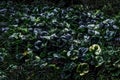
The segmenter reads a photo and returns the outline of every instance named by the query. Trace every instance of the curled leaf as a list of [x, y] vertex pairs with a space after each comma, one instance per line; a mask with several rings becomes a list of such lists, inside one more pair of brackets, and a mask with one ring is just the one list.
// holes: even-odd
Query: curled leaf
[[103, 58], [101, 56], [96, 56], [95, 59], [96, 64], [95, 62], [96, 67], [97, 67], [101, 66], [104, 62]]
[[97, 44], [93, 44], [93, 45], [89, 47], [89, 51], [91, 52], [95, 52], [95, 55], [100, 55], [101, 51], [101, 49], [99, 45]]
[[76, 73], [77, 71], [80, 75], [81, 76], [82, 76], [89, 72], [89, 65], [86, 63], [80, 63], [77, 68]]

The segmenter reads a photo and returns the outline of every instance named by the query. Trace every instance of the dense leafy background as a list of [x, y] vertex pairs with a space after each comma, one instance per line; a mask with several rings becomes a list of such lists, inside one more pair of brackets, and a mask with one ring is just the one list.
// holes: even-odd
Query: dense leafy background
[[68, 80], [119, 80], [120, 72], [120, 46], [120, 22], [119, 18], [120, 18], [119, 14], [112, 17], [107, 15], [100, 10], [90, 10], [82, 5], [62, 7], [45, 4], [38, 5], [41, 3], [27, 4], [19, 3], [8, 1], [2, 1], [0, 4], [0, 80], [22, 80], [20, 79], [27, 80]]

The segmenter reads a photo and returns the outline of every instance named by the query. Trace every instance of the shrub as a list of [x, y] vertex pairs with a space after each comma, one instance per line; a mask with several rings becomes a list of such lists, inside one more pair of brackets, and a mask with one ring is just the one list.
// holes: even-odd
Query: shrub
[[[119, 36], [118, 35], [120, 28], [118, 25], [119, 21], [112, 19], [107, 17], [99, 10], [95, 11], [87, 11], [83, 8], [73, 7], [62, 8], [53, 6], [43, 5], [34, 5], [36, 6], [30, 5], [14, 5], [10, 3], [7, 3], [7, 7], [3, 1], [0, 6], [1, 7], [0, 12], [1, 19], [0, 28], [0, 65], [1, 63], [0, 70], [0, 79], [11, 80], [21, 79], [26, 80], [53, 80], [79, 80], [83, 79], [90, 80], [99, 79], [103, 80], [112, 79], [119, 79], [120, 74], [119, 71], [119, 56], [120, 48], [115, 45], [113, 47], [112, 41]], [[117, 25], [116, 22], [117, 21]]]

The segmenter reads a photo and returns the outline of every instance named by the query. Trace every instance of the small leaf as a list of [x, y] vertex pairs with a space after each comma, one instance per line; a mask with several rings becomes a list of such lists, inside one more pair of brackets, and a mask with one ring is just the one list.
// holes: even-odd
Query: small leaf
[[86, 63], [80, 63], [77, 68], [76, 71], [77, 72], [81, 75], [79, 76], [82, 76], [89, 72], [89, 65]]
[[67, 54], [68, 58], [71, 54], [71, 51], [68, 51]]
[[101, 56], [97, 56], [95, 57], [96, 65], [95, 63], [96, 67], [97, 67], [101, 66], [104, 62], [103, 58]]
[[113, 65], [115, 67], [120, 68], [120, 60], [116, 61]]
[[93, 45], [89, 47], [89, 50], [90, 52], [94, 52], [95, 55], [100, 55], [101, 51], [101, 49], [99, 45], [97, 44], [93, 44]]

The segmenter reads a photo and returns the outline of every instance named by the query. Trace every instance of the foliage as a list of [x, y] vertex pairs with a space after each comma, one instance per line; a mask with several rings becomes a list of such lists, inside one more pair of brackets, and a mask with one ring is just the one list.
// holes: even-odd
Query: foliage
[[19, 4], [13, 5], [12, 1], [6, 3], [2, 2], [0, 5], [0, 42], [0, 80], [17, 80], [21, 79], [26, 80], [79, 80], [115, 80], [119, 80], [120, 72], [119, 67], [120, 69], [120, 61], [119, 57], [120, 57], [119, 37], [120, 26], [119, 23], [119, 15], [112, 19], [105, 16], [100, 10], [92, 11], [87, 11], [82, 7], [71, 7], [63, 8], [52, 6], [44, 5], [29, 5]]

